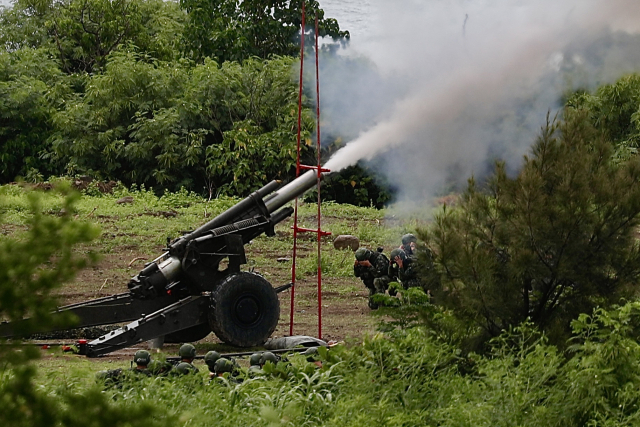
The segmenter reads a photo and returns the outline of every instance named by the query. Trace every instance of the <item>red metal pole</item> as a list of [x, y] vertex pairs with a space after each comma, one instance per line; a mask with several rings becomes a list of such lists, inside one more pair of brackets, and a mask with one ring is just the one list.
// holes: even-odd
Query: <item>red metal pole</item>
[[[300, 155], [301, 133], [301, 118], [302, 104], [303, 82], [304, 50], [305, 28], [305, 1], [302, 0], [302, 14], [301, 37], [300, 60], [299, 92], [298, 101], [297, 157], [296, 166], [296, 177], [300, 176]], [[290, 324], [289, 335], [293, 335], [294, 315], [294, 300], [295, 294], [296, 272], [297, 241], [298, 223], [298, 199], [297, 196], [295, 200], [294, 214], [293, 241], [292, 282], [290, 305]]]
[[317, 149], [317, 200], [318, 204], [317, 209], [317, 264], [318, 283], [317, 287], [318, 299], [318, 338], [322, 339], [322, 283], [321, 260], [321, 196], [320, 191], [321, 173], [321, 150], [320, 117], [319, 73], [318, 46], [318, 18], [316, 12], [315, 23], [315, 43], [316, 77], [316, 105]]

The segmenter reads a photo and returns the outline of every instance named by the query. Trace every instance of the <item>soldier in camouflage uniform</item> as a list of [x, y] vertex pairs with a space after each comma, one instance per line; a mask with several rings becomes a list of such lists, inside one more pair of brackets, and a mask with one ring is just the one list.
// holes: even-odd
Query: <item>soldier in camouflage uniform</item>
[[409, 233], [402, 236], [400, 249], [403, 249], [405, 253], [408, 257], [415, 257], [416, 255], [417, 239], [415, 235]]
[[146, 350], [138, 350], [135, 354], [133, 360], [136, 366], [131, 368], [131, 372], [138, 374], [142, 376], [152, 376], [152, 373], [149, 371], [148, 366], [151, 361], [151, 357], [150, 353]]
[[209, 352], [205, 354], [204, 360], [209, 370], [210, 374], [209, 375], [212, 379], [215, 375], [215, 365], [217, 361], [221, 358], [221, 355], [216, 351], [209, 351]]
[[399, 280], [405, 290], [412, 287], [422, 287], [417, 275], [415, 268], [415, 258], [407, 256], [403, 249], [398, 248], [393, 250], [390, 254], [390, 260], [388, 268], [388, 276], [393, 280]]
[[374, 252], [365, 248], [360, 248], [355, 252], [354, 275], [361, 279], [369, 291], [369, 307], [376, 310], [379, 306], [372, 300], [372, 296], [377, 293], [384, 294], [390, 281], [388, 274], [389, 261], [383, 253], [379, 252]]
[[179, 350], [179, 355], [182, 361], [177, 365], [173, 371], [175, 374], [180, 375], [194, 374], [199, 372], [199, 369], [193, 365], [193, 361], [196, 357], [196, 350], [194, 346], [188, 343], [182, 345]]

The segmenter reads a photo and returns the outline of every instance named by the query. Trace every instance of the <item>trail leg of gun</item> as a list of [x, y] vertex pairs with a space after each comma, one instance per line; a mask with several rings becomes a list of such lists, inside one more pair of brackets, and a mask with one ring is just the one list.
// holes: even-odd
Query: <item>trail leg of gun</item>
[[115, 331], [109, 333], [89, 343], [87, 350], [87, 356], [94, 357], [133, 345], [141, 342], [150, 340], [208, 322], [209, 298], [200, 296], [190, 296], [156, 312], [135, 321]]

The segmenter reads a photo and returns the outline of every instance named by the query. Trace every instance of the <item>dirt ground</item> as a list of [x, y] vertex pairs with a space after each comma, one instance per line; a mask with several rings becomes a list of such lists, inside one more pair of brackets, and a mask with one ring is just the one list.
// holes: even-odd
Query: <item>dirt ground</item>
[[[319, 324], [318, 289], [317, 277], [307, 276], [303, 279], [297, 281], [295, 288], [293, 314], [293, 335], [308, 335], [321, 338], [327, 341], [360, 341], [365, 334], [374, 332], [378, 319], [372, 316], [367, 304], [368, 298], [367, 290], [358, 278], [325, 277], [322, 282], [321, 303], [321, 325]], [[129, 279], [139, 271], [150, 258], [132, 248], [122, 248], [115, 253], [104, 256], [97, 265], [81, 271], [74, 282], [61, 288], [58, 294], [60, 304], [65, 305], [126, 292]], [[275, 287], [291, 282], [291, 261], [278, 263], [274, 267], [255, 265], [255, 271], [265, 276]], [[280, 320], [273, 337], [290, 336], [291, 303], [292, 291], [288, 290], [278, 294], [280, 301]], [[224, 345], [212, 332], [211, 334], [199, 342], [199, 348], [219, 348], [224, 352], [244, 351]], [[110, 354], [105, 358], [115, 360], [129, 359], [138, 348], [148, 348], [148, 342]], [[162, 349], [168, 353], [177, 352], [178, 344], [166, 344]], [[308, 245], [299, 251], [301, 256], [307, 256], [311, 249]], [[66, 340], [45, 340], [54, 343], [61, 343]], [[351, 263], [351, 256], [344, 255]], [[250, 247], [247, 255], [251, 257]]]

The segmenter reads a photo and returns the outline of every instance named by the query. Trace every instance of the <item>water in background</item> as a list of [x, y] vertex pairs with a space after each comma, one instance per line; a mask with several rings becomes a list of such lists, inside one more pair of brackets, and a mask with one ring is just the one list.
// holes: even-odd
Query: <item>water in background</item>
[[[372, 5], [372, 0], [355, 0], [351, 1], [337, 0], [320, 0], [320, 6], [324, 9], [326, 17], [338, 19], [341, 29], [350, 31], [352, 37], [359, 39], [366, 37], [370, 30], [370, 24]], [[0, 6], [11, 6], [12, 0], [0, 0]]]
[[348, 1], [340, 0], [319, 0], [320, 6], [325, 11], [325, 17], [337, 19], [341, 29], [350, 31], [352, 39], [356, 41], [366, 39], [371, 36], [373, 27], [372, 24], [375, 6], [375, 0], [352, 0]]

